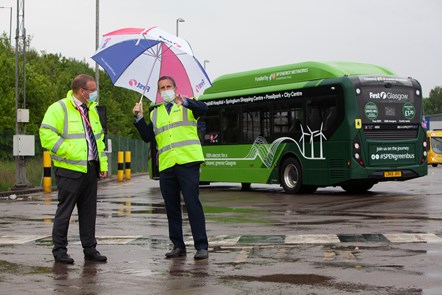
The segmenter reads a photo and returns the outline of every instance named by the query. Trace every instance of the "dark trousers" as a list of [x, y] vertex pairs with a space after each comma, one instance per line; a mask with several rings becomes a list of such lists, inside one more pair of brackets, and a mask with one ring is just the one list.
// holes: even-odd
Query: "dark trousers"
[[87, 173], [82, 173], [61, 168], [54, 168], [56, 181], [58, 190], [58, 204], [53, 223], [52, 240], [53, 238], [53, 254], [55, 255], [67, 252], [68, 241], [67, 237], [70, 219], [75, 206], [77, 204], [80, 238], [85, 254], [90, 253], [94, 251], [97, 243], [95, 237], [96, 214], [97, 202], [97, 180], [98, 166], [97, 162], [89, 162]]
[[182, 216], [180, 198], [180, 191], [182, 192], [191, 228], [195, 249], [208, 249], [208, 241], [206, 233], [205, 218], [202, 206], [199, 197], [199, 163], [193, 163], [182, 165], [176, 165], [160, 172], [160, 189], [165, 202], [169, 228], [169, 237], [175, 248], [180, 248], [185, 249], [182, 226]]

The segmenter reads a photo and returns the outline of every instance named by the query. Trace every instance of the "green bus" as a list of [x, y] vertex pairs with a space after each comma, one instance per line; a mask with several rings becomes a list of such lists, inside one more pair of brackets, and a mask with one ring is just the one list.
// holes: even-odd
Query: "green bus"
[[399, 77], [387, 69], [375, 65], [346, 62], [306, 62], [226, 75], [215, 80], [199, 99], [205, 102], [209, 108], [207, 115], [199, 119], [198, 128], [206, 162], [201, 167], [200, 183], [225, 182], [241, 183], [244, 190], [250, 189], [252, 183], [280, 184], [286, 193], [314, 193], [319, 187], [340, 186], [347, 192], [356, 193], [365, 192], [378, 182], [387, 181], [402, 181], [427, 175], [427, 150], [426, 131], [421, 127], [422, 109], [422, 93], [420, 83], [414, 79]]

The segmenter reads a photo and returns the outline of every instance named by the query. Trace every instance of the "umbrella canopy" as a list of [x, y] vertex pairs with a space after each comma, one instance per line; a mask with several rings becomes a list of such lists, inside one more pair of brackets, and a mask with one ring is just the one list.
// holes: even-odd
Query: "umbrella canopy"
[[140, 28], [126, 28], [114, 31], [103, 35], [99, 48], [92, 58], [106, 71], [114, 85], [136, 91], [153, 102], [158, 103], [163, 101], [161, 97], [157, 92], [157, 81], [160, 76], [172, 76], [176, 83], [178, 93], [186, 97], [199, 97], [211, 84], [210, 80], [204, 69], [194, 56], [191, 48], [187, 41], [164, 31], [156, 27], [146, 29]]

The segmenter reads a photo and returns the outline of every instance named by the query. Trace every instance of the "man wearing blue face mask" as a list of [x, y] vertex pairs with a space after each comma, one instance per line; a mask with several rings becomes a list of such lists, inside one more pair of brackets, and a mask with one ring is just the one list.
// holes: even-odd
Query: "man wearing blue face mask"
[[196, 253], [193, 259], [208, 259], [208, 241], [206, 233], [204, 212], [199, 197], [199, 168], [204, 159], [201, 146], [197, 132], [197, 119], [207, 112], [207, 105], [203, 102], [185, 98], [176, 93], [177, 88], [174, 79], [168, 76], [162, 76], [158, 82], [158, 91], [165, 102], [153, 110], [150, 115], [150, 123], [147, 125], [144, 119], [141, 103], [137, 103], [133, 109], [133, 113], [136, 117], [135, 125], [145, 143], [155, 139], [157, 146], [160, 177], [160, 188], [165, 204], [169, 226], [169, 237], [173, 244], [173, 250], [165, 254], [166, 258], [174, 258], [186, 255], [186, 247], [183, 239], [181, 206], [180, 202], [182, 193], [189, 218]]
[[96, 249], [97, 242], [95, 236], [96, 213], [97, 203], [97, 179], [106, 177], [108, 166], [107, 156], [104, 152], [104, 135], [97, 110], [95, 101], [97, 97], [96, 83], [91, 76], [81, 74], [74, 78], [71, 89], [66, 97], [52, 104], [46, 112], [40, 127], [40, 136], [42, 147], [50, 151], [58, 190], [58, 204], [53, 223], [52, 237], [53, 241], [53, 255], [56, 262], [68, 264], [74, 263], [74, 259], [67, 254], [68, 241], [67, 236], [70, 218], [74, 207], [77, 206], [80, 237], [84, 254], [86, 260], [99, 261], [103, 262], [107, 260], [106, 256], [101, 255]]

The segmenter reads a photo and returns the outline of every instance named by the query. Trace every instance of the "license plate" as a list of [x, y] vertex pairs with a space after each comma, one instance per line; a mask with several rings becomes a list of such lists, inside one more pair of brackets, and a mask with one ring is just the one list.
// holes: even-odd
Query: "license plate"
[[384, 171], [384, 177], [401, 177], [402, 175], [401, 171]]

